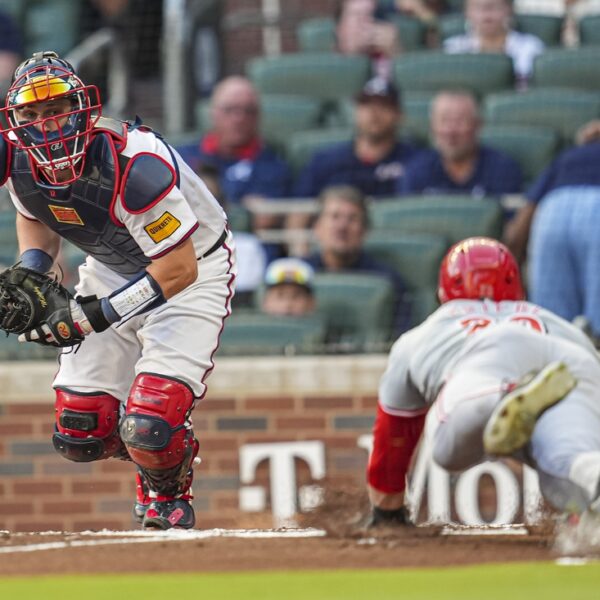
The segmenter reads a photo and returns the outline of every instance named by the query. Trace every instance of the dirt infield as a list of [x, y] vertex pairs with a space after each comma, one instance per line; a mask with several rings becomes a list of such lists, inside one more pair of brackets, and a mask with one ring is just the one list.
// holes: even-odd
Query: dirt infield
[[[330, 489], [321, 506], [312, 512], [298, 517], [299, 530], [268, 530], [262, 529], [169, 531], [163, 532], [126, 531], [18, 533], [0, 532], [0, 575], [17, 575], [158, 572], [194, 572], [260, 570], [389, 568], [467, 565], [500, 562], [555, 560], [565, 553], [557, 544], [554, 522], [551, 518], [535, 528], [519, 526], [478, 528], [430, 526], [407, 527], [370, 530], [363, 527], [367, 506], [364, 494]], [[260, 527], [258, 516], [254, 525], [248, 519], [240, 523], [240, 527]]]

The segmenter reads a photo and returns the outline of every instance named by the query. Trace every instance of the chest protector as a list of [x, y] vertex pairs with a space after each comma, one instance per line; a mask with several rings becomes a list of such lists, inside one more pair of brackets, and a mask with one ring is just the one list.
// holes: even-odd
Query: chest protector
[[150, 262], [129, 232], [114, 216], [114, 206], [120, 186], [121, 177], [128, 159], [119, 155], [116, 144], [123, 146], [124, 139], [114, 135], [109, 131], [103, 130], [96, 134], [86, 153], [86, 163], [81, 177], [68, 186], [62, 187], [49, 186], [35, 179], [26, 153], [18, 150], [13, 153], [10, 176], [17, 196], [23, 205], [34, 217], [64, 238], [114, 271], [126, 277], [137, 274], [147, 266]]

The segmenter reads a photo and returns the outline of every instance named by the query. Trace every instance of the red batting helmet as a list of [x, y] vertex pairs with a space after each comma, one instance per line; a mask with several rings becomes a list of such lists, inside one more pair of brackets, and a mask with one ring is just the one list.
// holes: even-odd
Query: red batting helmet
[[487, 298], [495, 301], [508, 300], [521, 300], [525, 297], [516, 260], [506, 246], [492, 238], [480, 237], [471, 237], [452, 246], [443, 259], [439, 270], [438, 297], [441, 303], [456, 299], [478, 299]]
[[[97, 89], [93, 86], [85, 86], [77, 76], [72, 65], [51, 51], [37, 52], [16, 69], [13, 82], [6, 96], [6, 106], [0, 110], [2, 118], [2, 127], [8, 141], [27, 152], [35, 167], [42, 170], [50, 185], [64, 185], [77, 179], [83, 170], [85, 151], [91, 140], [91, 133], [101, 111]], [[35, 112], [29, 110], [32, 116], [28, 116], [28, 107], [60, 102], [64, 103], [63, 99], [68, 100], [66, 111], [59, 103], [55, 112], [49, 109], [46, 115], [37, 117]]]

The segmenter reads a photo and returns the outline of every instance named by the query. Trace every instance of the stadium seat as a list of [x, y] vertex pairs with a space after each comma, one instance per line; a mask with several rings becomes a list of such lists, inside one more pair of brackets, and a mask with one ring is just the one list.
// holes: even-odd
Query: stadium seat
[[429, 117], [431, 101], [435, 94], [432, 92], [416, 92], [408, 91], [403, 94], [403, 108], [404, 116], [402, 128], [406, 130], [408, 136], [418, 142], [426, 144], [429, 140], [430, 128]]
[[553, 89], [543, 89], [539, 88], [523, 93], [511, 92], [494, 94], [487, 97], [485, 101], [484, 117], [487, 124], [502, 125], [508, 124], [517, 125], [551, 127], [561, 136], [563, 142], [570, 142], [574, 134], [579, 127], [591, 119], [598, 117], [600, 113], [600, 96], [596, 93], [581, 90]]
[[437, 30], [442, 41], [443, 40], [458, 35], [465, 34], [465, 19], [462, 12], [456, 13], [452, 12], [437, 19]]
[[518, 162], [522, 170], [524, 179], [528, 184], [535, 179], [540, 173], [552, 160], [560, 148], [560, 137], [554, 129], [548, 128], [523, 125], [489, 125], [485, 126], [481, 131], [480, 138], [483, 143], [506, 153]]
[[321, 129], [302, 131], [291, 135], [286, 145], [285, 154], [289, 164], [296, 173], [307, 163], [315, 152], [333, 144], [338, 143], [352, 139], [352, 128], [336, 128], [334, 129]]
[[580, 44], [581, 46], [600, 45], [600, 15], [591, 15], [582, 18], [579, 23], [579, 32]]
[[6, 335], [0, 331], [0, 361], [25, 360], [55, 360], [59, 354], [56, 348], [45, 346], [35, 343], [23, 343], [19, 342], [16, 335]]
[[18, 255], [18, 247], [16, 231], [16, 213], [12, 206], [8, 206], [0, 212], [0, 267], [6, 267], [15, 263]]
[[406, 233], [385, 231], [371, 231], [365, 243], [365, 250], [379, 260], [395, 269], [407, 285], [411, 298], [411, 326], [419, 324], [436, 308], [437, 304], [435, 293], [440, 263], [448, 247], [447, 239], [442, 235]]
[[349, 352], [356, 351], [381, 350], [392, 334], [394, 307], [394, 290], [391, 281], [383, 275], [370, 273], [316, 273], [313, 285], [317, 302], [317, 312], [324, 317], [327, 329], [327, 340], [340, 350]]
[[29, 2], [24, 13], [24, 28], [26, 44], [26, 55], [28, 56], [41, 49], [51, 49], [63, 56], [76, 45], [78, 35], [80, 2], [72, 2], [72, 0], [54, 0], [50, 2]]
[[598, 66], [600, 62], [600, 48], [590, 46], [574, 49], [547, 49], [543, 54], [536, 57], [533, 70], [532, 85], [539, 87], [561, 87], [573, 89], [586, 89], [597, 93], [600, 88], [600, 70]]
[[219, 355], [269, 355], [302, 354], [317, 352], [322, 350], [325, 339], [325, 324], [323, 318], [318, 315], [303, 317], [277, 317], [256, 312], [234, 312], [228, 320], [220, 338]]
[[[336, 44], [334, 18], [324, 18], [308, 19], [300, 23], [297, 29], [297, 34], [299, 49], [304, 52], [331, 52], [335, 50]], [[412, 51], [424, 48], [427, 28], [420, 20], [402, 15], [392, 15], [387, 19], [396, 26], [403, 51]]]
[[435, 91], [448, 88], [467, 88], [480, 95], [514, 87], [514, 75], [512, 61], [509, 57], [503, 54], [446, 54], [435, 51], [423, 51], [403, 56], [394, 60], [394, 79], [401, 89], [408, 89], [412, 91]]
[[332, 53], [304, 53], [286, 54], [276, 57], [258, 57], [249, 62], [247, 69], [249, 76], [261, 94], [278, 94], [309, 95], [324, 101], [334, 101], [340, 98], [356, 95], [369, 76], [369, 59], [364, 56], [347, 56], [331, 52]]
[[488, 198], [480, 199], [469, 196], [453, 195], [424, 195], [391, 198], [379, 200], [370, 205], [370, 219], [373, 230], [391, 230], [397, 232], [422, 232], [440, 235], [447, 239], [448, 245], [473, 235], [484, 235], [496, 238], [500, 237], [503, 225], [503, 211], [499, 202]]
[[331, 52], [335, 50], [336, 41], [335, 38], [335, 23], [333, 18], [322, 17], [324, 18], [317, 18], [307, 19], [301, 22], [298, 26], [296, 32], [299, 50], [303, 52]]

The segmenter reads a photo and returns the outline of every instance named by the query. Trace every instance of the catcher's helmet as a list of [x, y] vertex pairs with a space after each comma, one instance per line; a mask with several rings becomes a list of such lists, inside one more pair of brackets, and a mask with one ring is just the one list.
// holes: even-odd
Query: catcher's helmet
[[506, 246], [492, 238], [480, 237], [471, 237], [452, 246], [443, 259], [439, 270], [438, 297], [441, 303], [456, 299], [480, 299], [487, 298], [495, 301], [508, 300], [521, 300], [525, 297], [516, 260]]
[[[84, 153], [90, 141], [90, 134], [101, 113], [98, 90], [95, 86], [87, 86], [78, 78], [72, 65], [54, 52], [46, 51], [36, 53], [16, 68], [12, 84], [7, 93], [5, 107], [1, 109], [3, 130], [9, 142], [28, 152], [34, 166], [41, 169], [50, 184], [62, 185], [72, 182], [80, 176], [84, 163]], [[26, 106], [52, 101], [57, 99], [69, 99], [70, 107], [66, 112], [33, 119], [23, 116]]]

